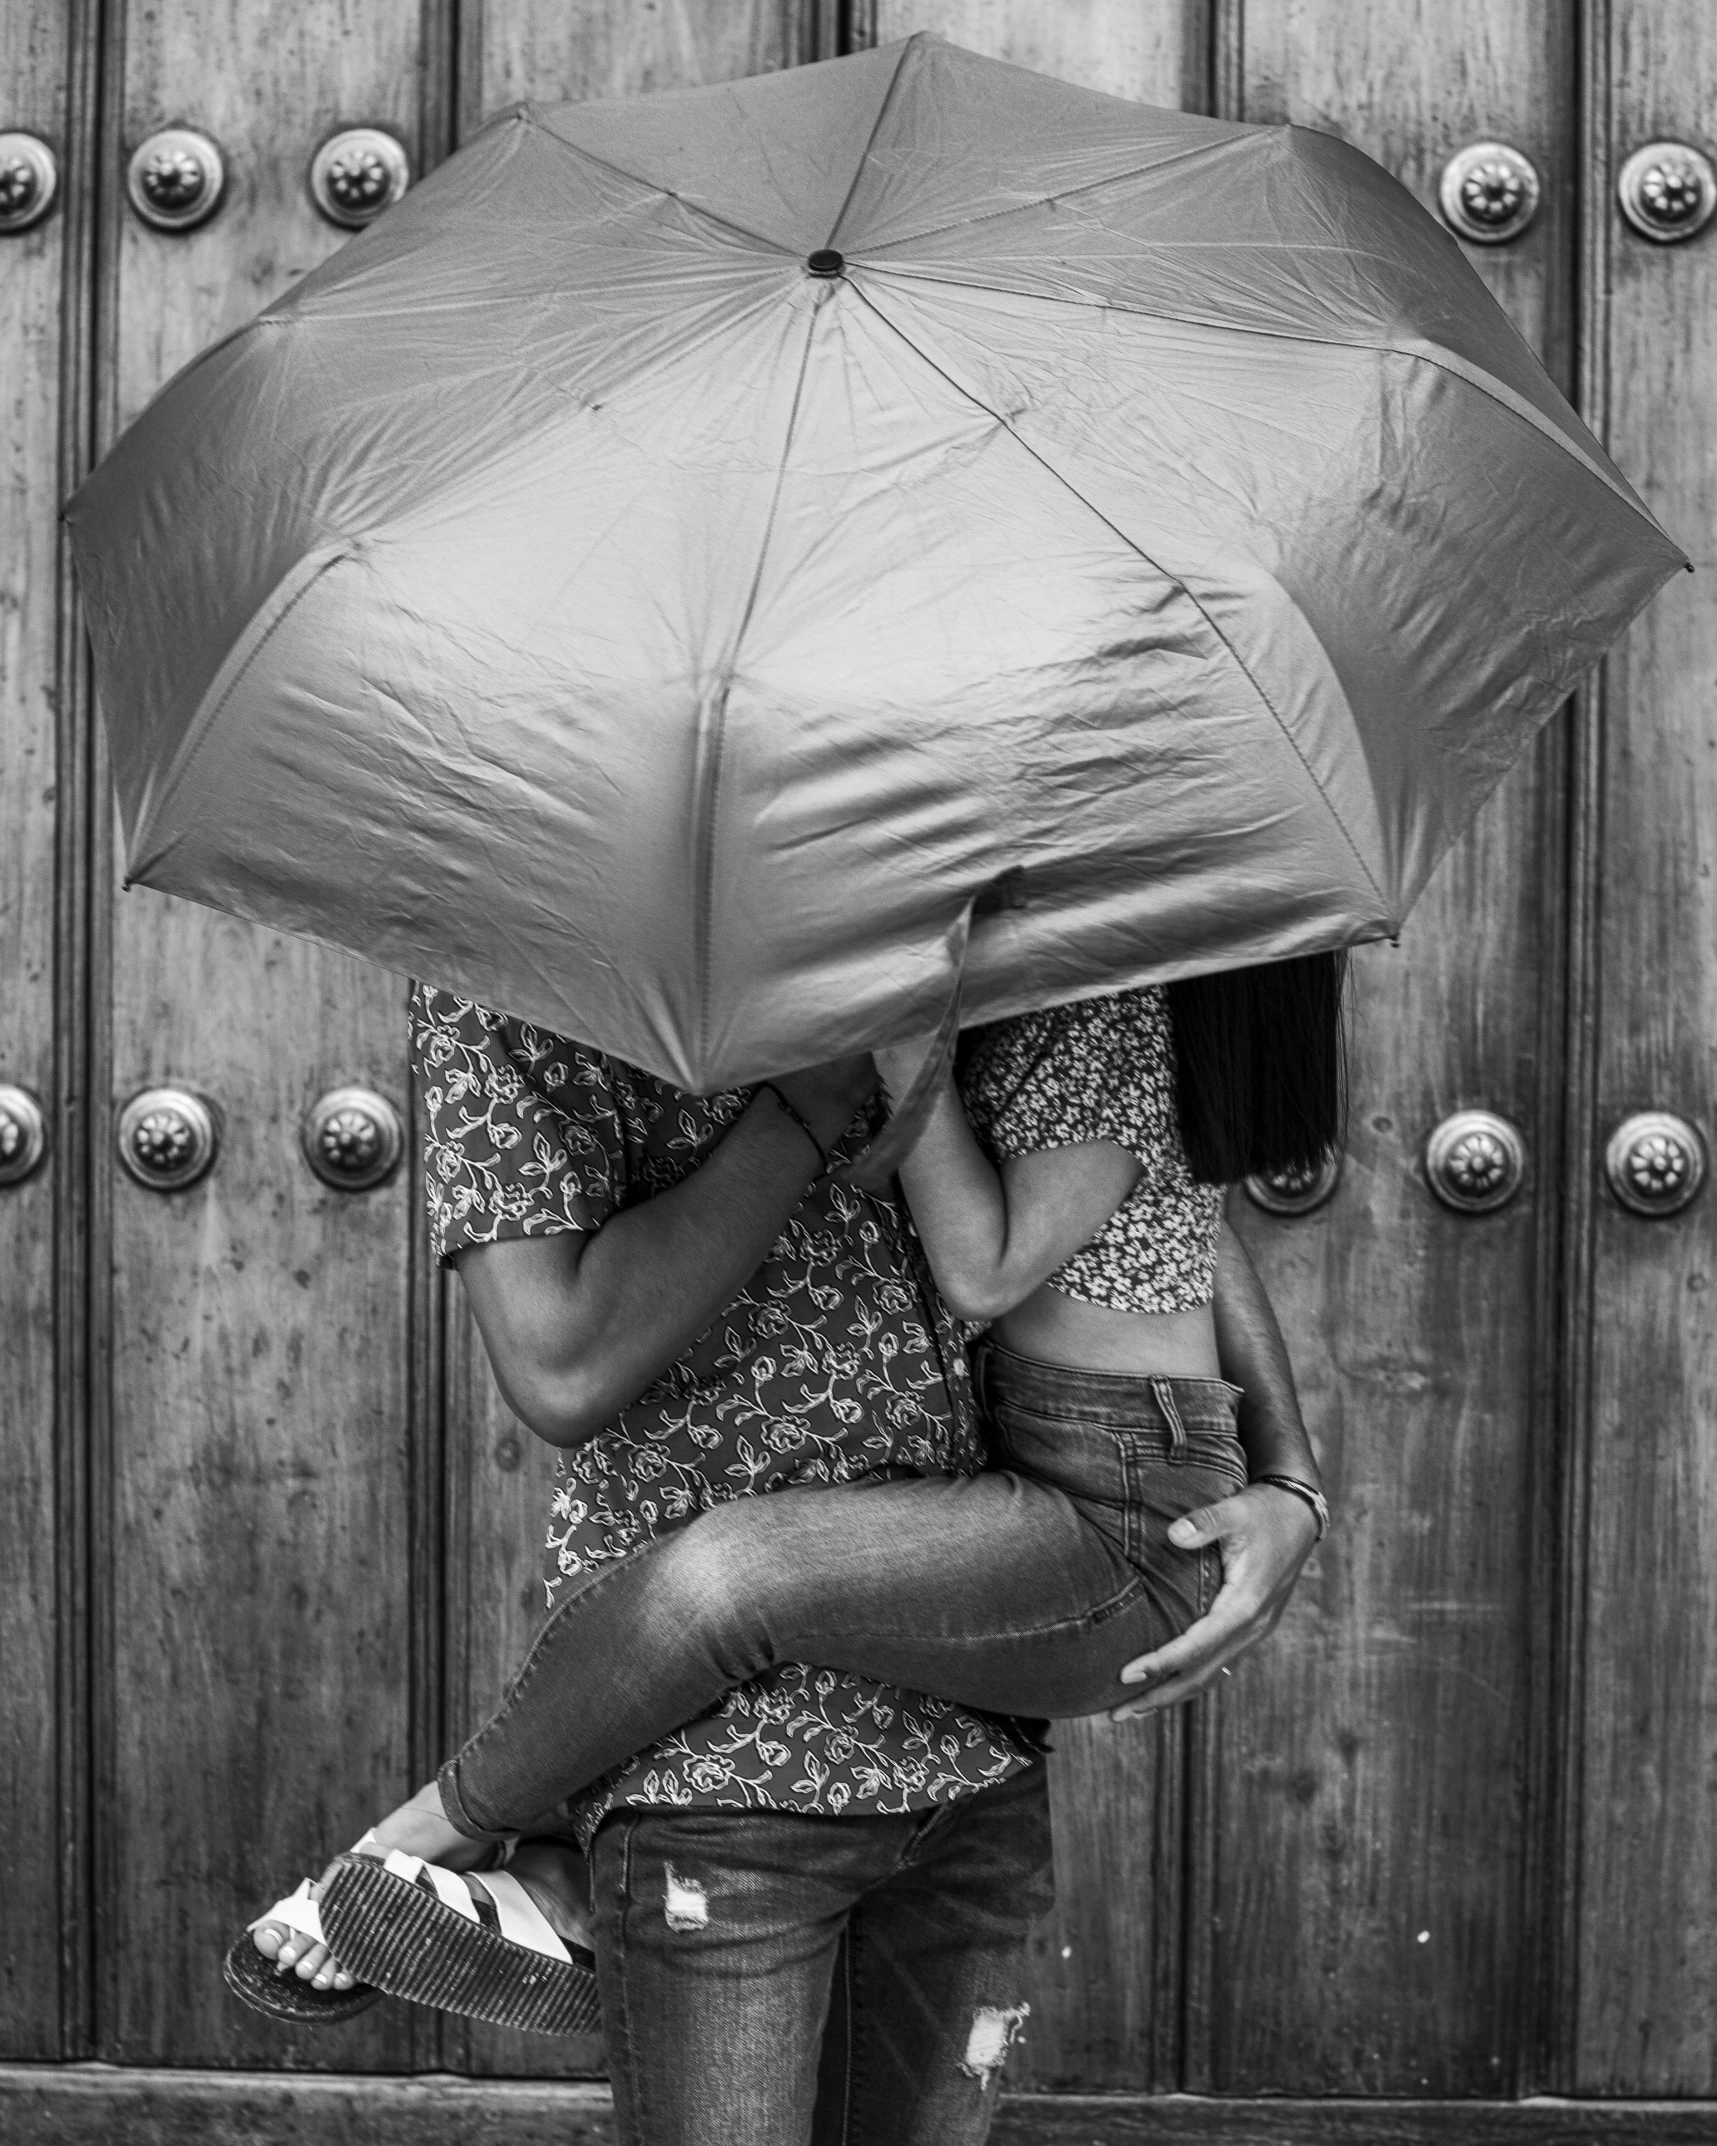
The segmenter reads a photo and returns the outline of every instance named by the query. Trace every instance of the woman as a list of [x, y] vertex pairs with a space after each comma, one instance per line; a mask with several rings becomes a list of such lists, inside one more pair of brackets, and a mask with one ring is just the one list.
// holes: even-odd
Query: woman
[[[1254, 1170], [1315, 1162], [1339, 1135], [1341, 958], [1324, 956], [1161, 989], [1135, 990], [996, 1025], [971, 1041], [958, 1084], [944, 1077], [901, 1179], [937, 1280], [954, 1311], [990, 1325], [975, 1360], [996, 1466], [988, 1473], [799, 1492], [726, 1506], [593, 1575], [555, 1613], [501, 1710], [431, 1784], [334, 1869], [325, 1907], [346, 1955], [397, 1993], [522, 2025], [539, 2023], [546, 1961], [574, 1966], [554, 1931], [531, 1934], [531, 1895], [502, 1874], [468, 1885], [449, 1874], [740, 1682], [783, 1660], [850, 1668], [1007, 1715], [1068, 1716], [1116, 1706], [1118, 1664], [1162, 1647], [1207, 1608], [1220, 1576], [1214, 1550], [1191, 1562], [1165, 1546], [1175, 1519], [1256, 1479], [1277, 1481], [1321, 1531], [1324, 1515], [1309, 1447], [1285, 1432], [1266, 1450], [1242, 1451], [1234, 1389], [1221, 1381], [1212, 1297], [1223, 1185]], [[333, 1993], [351, 1985], [318, 1943], [299, 1951], [269, 1930], [257, 1943]], [[883, 1072], [898, 1095], [916, 1070], [911, 1052], [888, 1053]], [[409, 1845], [413, 1867], [379, 1868], [374, 1855]]]

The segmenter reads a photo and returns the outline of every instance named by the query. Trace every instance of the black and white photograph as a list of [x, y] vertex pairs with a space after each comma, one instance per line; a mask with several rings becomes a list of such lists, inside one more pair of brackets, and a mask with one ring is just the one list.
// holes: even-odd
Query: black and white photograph
[[1710, 2146], [1717, 2140], [1717, 386], [1717, 11], [1708, 0], [0, 0], [0, 2138], [16, 2146]]

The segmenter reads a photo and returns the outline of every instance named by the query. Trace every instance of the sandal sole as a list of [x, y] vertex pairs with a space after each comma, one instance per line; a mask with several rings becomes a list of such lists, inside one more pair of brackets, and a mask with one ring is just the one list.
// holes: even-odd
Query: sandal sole
[[301, 2025], [334, 2025], [367, 2010], [381, 2000], [381, 1989], [361, 1982], [347, 1991], [319, 1991], [293, 1974], [281, 1975], [257, 1949], [248, 1930], [235, 1940], [223, 1959], [223, 1977], [229, 1989], [252, 2009], [278, 2021]]
[[331, 1948], [348, 1969], [392, 1996], [515, 2030], [561, 2036], [597, 2032], [601, 2018], [592, 1955], [575, 1946], [571, 1964], [550, 1960], [465, 1917], [370, 1857], [341, 1857], [322, 1888], [318, 1907]]

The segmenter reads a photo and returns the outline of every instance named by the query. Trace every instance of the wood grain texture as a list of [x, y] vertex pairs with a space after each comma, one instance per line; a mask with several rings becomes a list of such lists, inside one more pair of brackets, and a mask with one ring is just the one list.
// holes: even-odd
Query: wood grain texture
[[[400, 2079], [139, 2072], [91, 2066], [52, 2071], [0, 2067], [0, 2129], [11, 2146], [99, 2146], [119, 2137], [128, 2146], [295, 2146], [306, 2137], [335, 2138], [368, 2146], [456, 2146], [479, 2138], [489, 2146], [613, 2146], [615, 2135], [608, 2092], [599, 2086], [517, 2081], [467, 2081], [441, 2076]], [[1324, 2100], [1238, 2102], [1190, 2097], [1042, 2096], [1004, 2094], [991, 2135], [992, 2146], [1576, 2146], [1707, 2146], [1717, 2131], [1717, 2103], [1451, 2102]]]
[[1171, 108], [1202, 106], [1206, 96], [1207, 36], [1203, 0], [1060, 0], [1052, 7], [1035, 0], [874, 0], [875, 41], [888, 42], [926, 29], [969, 49], [1112, 94]]
[[[242, 1925], [410, 1787], [413, 1461], [407, 1261], [409, 1177], [359, 1197], [329, 1191], [309, 1172], [298, 1146], [302, 1113], [329, 1086], [361, 1082], [404, 1101], [403, 985], [355, 961], [140, 890], [114, 902], [110, 989], [112, 1103], [156, 1082], [180, 1081], [206, 1094], [221, 1115], [222, 1147], [214, 1172], [193, 1190], [163, 1196], [113, 1174], [109, 1255], [112, 1385], [109, 1480], [101, 1486], [109, 1549], [102, 1737], [104, 2052], [156, 2062], [370, 2065], [411, 2061], [414, 2030], [398, 2011], [325, 2032], [278, 2030], [236, 2004], [221, 1986], [220, 1955]], [[422, 61], [416, 0], [205, 1], [112, 11], [108, 65], [119, 112], [106, 188], [112, 252], [109, 429], [130, 419], [165, 376], [342, 242], [311, 208], [304, 179], [315, 146], [342, 123], [380, 122], [415, 149]], [[170, 120], [208, 131], [229, 160], [228, 195], [213, 220], [189, 235], [155, 233], [124, 209], [121, 157]]]
[[599, 0], [572, 7], [559, 0], [475, 0], [462, 11], [461, 102], [463, 134], [494, 113], [518, 101], [554, 102], [637, 95], [767, 72], [813, 55], [818, 35], [815, 9], [799, 0], [725, 0], [717, 7], [694, 0]]
[[[0, 1919], [0, 2045], [8, 2055], [45, 2058], [59, 2053], [62, 2015], [59, 1936], [65, 1901], [54, 1846], [61, 1838], [61, 1769], [56, 1700], [62, 1696], [59, 1613], [75, 1515], [60, 1509], [56, 1468], [57, 1214], [65, 1180], [57, 1137], [46, 1163], [29, 1180], [0, 1189], [0, 1895], [15, 1905]], [[0, 241], [0, 1078], [36, 1098], [54, 1136], [61, 1088], [56, 901], [61, 738], [56, 524], [61, 455], [62, 278], [68, 231], [63, 205], [30, 231]], [[8, 85], [4, 125], [42, 138], [63, 160], [67, 146], [71, 26], [63, 11], [0, 13], [0, 79]]]
[[[1678, 1218], [1643, 1221], [1600, 1192], [1594, 1203], [1583, 1837], [1578, 1878], [1581, 1939], [1575, 2078], [1579, 2090], [1709, 2093], [1717, 2083], [1717, 1447], [1717, 1209], [1710, 1187]], [[1717, 696], [1717, 600], [1711, 571], [1717, 512], [1717, 380], [1710, 326], [1717, 313], [1717, 256], [1709, 232], [1683, 245], [1655, 246], [1623, 225], [1610, 197], [1593, 203], [1608, 224], [1608, 429], [1612, 450], [1699, 570], [1672, 582], [1637, 624], [1608, 669], [1602, 749], [1597, 1128], [1589, 1171], [1614, 1125], [1637, 1109], [1668, 1109], [1717, 1135]], [[1647, 140], [1669, 138], [1717, 152], [1709, 87], [1717, 64], [1717, 19], [1703, 0], [1624, 1], [1595, 13], [1613, 101], [1603, 146], [1613, 169]]]
[[[1493, 1216], [1457, 1216], [1440, 1208], [1423, 1181], [1423, 1146], [1439, 1120], [1467, 1104], [1495, 1109], [1521, 1127], [1536, 1165], [1545, 1151], [1544, 1099], [1555, 1092], [1540, 998], [1557, 975], [1558, 754], [1552, 740], [1513, 773], [1434, 880], [1396, 950], [1369, 949], [1357, 962], [1352, 1121], [1343, 1180], [1333, 1205], [1303, 1221], [1272, 1221], [1235, 1203], [1285, 1325], [1338, 1517], [1276, 1639], [1224, 1686], [1209, 1793], [1217, 1802], [1218, 1862], [1211, 1956], [1207, 2070], [1190, 2061], [1186, 2083], [1213, 2089], [1468, 2094], [1514, 2090], [1537, 1999], [1529, 1907], [1540, 1844], [1535, 1718], [1547, 1645], [1545, 1618], [1531, 1586], [1550, 1508], [1539, 1447], [1552, 1435], [1539, 1370], [1552, 1344], [1539, 1311], [1556, 1185], [1539, 1168], [1516, 1203]], [[1231, 70], [1247, 120], [1294, 120], [1355, 140], [1429, 202], [1446, 155], [1475, 137], [1515, 141], [1545, 174], [1546, 207], [1520, 243], [1473, 257], [1554, 372], [1569, 377], [1569, 201], [1575, 74], [1569, 13], [1548, 5], [1394, 4], [1355, 11], [1286, 0], [1249, 0]]]

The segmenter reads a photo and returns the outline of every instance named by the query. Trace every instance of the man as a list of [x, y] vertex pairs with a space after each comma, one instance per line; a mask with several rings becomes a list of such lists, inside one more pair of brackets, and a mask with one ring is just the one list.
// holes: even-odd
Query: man
[[[426, 1127], [433, 1244], [459, 1271], [504, 1395], [529, 1428], [561, 1449], [549, 1542], [549, 1602], [568, 1578], [725, 1499], [871, 1475], [971, 1471], [983, 1463], [962, 1348], [901, 1207], [831, 1174], [862, 1145], [875, 1110], [867, 1058], [704, 1099], [440, 991], [418, 987], [411, 1012], [414, 1069]], [[1030, 1726], [987, 1719], [947, 1702], [804, 1666], [760, 1678], [572, 1802], [565, 1829], [589, 1850], [594, 1943], [621, 2137], [636, 2146], [961, 2145], [987, 2133], [1007, 2048], [1025, 2012], [1020, 1980], [1026, 1931], [1051, 1901], [1045, 1773]], [[1306, 1546], [1260, 1491], [1198, 1517], [1194, 1541], [1227, 1540], [1230, 1601], [1151, 1665], [1174, 1675], [1152, 1698], [1179, 1697], [1278, 1616]], [[1221, 1277], [1225, 1369], [1266, 1409], [1294, 1413], [1284, 1357], [1255, 1276], [1230, 1254]], [[534, 1879], [572, 1902], [570, 1857], [540, 1841], [525, 1856]]]

